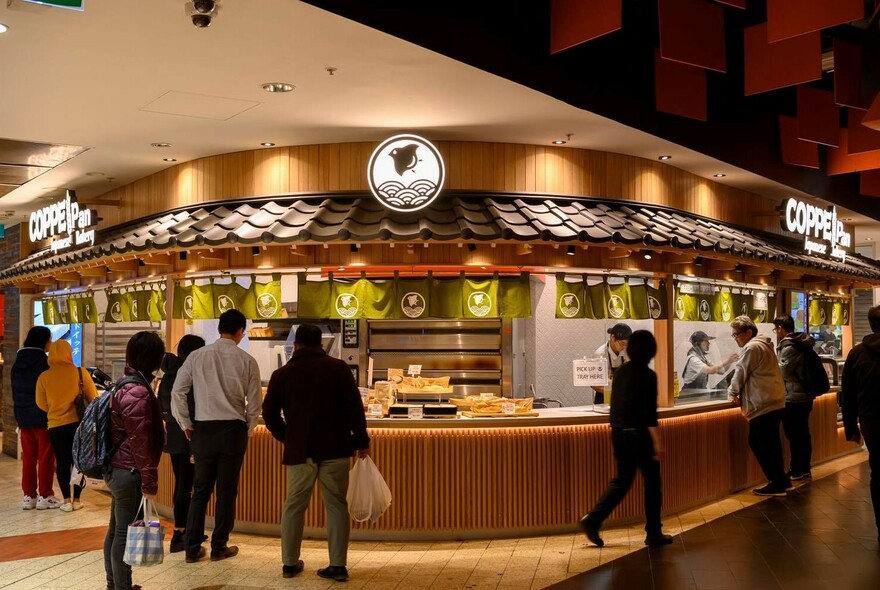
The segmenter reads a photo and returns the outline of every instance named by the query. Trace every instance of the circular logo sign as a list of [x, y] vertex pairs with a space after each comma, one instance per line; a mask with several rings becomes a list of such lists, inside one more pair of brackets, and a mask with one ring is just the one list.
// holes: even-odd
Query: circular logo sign
[[732, 314], [731, 303], [726, 299], [722, 299], [721, 309], [722, 319], [725, 321], [730, 321]]
[[435, 146], [423, 138], [413, 135], [397, 135], [382, 142], [373, 152], [368, 163], [368, 184], [373, 195], [388, 208], [396, 211], [407, 212], [416, 211], [425, 207], [439, 195], [445, 178], [445, 171], [442, 157]]
[[819, 308], [819, 311], [820, 325], [825, 325], [826, 323], [826, 313], [824, 306]]
[[422, 316], [426, 309], [426, 303], [423, 296], [419, 293], [415, 292], [408, 292], [402, 297], [400, 304], [402, 312], [409, 318], [418, 318]]
[[699, 313], [700, 317], [703, 321], [707, 321], [710, 316], [710, 311], [709, 304], [707, 300], [703, 299], [704, 300], [700, 300], [699, 309]]
[[559, 300], [559, 310], [562, 315], [567, 318], [572, 318], [577, 316], [580, 310], [580, 304], [579, 299], [575, 293], [569, 293], [561, 296]]
[[618, 319], [624, 315], [625, 311], [625, 304], [622, 298], [617, 295], [611, 295], [608, 302], [608, 309], [609, 313], [613, 318]]
[[470, 311], [475, 317], [485, 317], [490, 313], [492, 306], [491, 300], [487, 293], [480, 291], [474, 291], [468, 298], [467, 304]]
[[744, 301], [741, 306], [741, 315], [747, 316], [749, 315], [748, 304]]
[[681, 296], [677, 296], [675, 303], [675, 312], [676, 316], [679, 320], [683, 320], [685, 316], [685, 308], [683, 299]]
[[119, 301], [115, 301], [110, 308], [110, 314], [115, 322], [123, 322], [123, 316], [121, 310], [121, 304]]
[[657, 319], [661, 317], [662, 311], [662, 307], [658, 299], [654, 297], [649, 295], [648, 298], [648, 306], [650, 315], [652, 319]]
[[137, 320], [138, 318], [138, 303], [137, 299], [135, 299], [131, 301], [131, 305], [130, 307], [132, 320]]
[[341, 294], [337, 296], [335, 305], [337, 313], [344, 318], [352, 318], [359, 312], [359, 300], [354, 294]]
[[280, 309], [278, 301], [272, 293], [266, 292], [260, 295], [257, 299], [257, 304], [256, 309], [259, 316], [263, 318], [271, 318], [276, 316]]
[[839, 320], [839, 315], [838, 306], [834, 305], [836, 306], [832, 307], [831, 322], [832, 325], [837, 325], [840, 323]]
[[193, 311], [194, 303], [192, 295], [187, 295], [184, 299], [184, 315], [188, 318], [193, 319]]
[[231, 309], [236, 309], [235, 303], [232, 298], [224, 294], [225, 295], [220, 295], [217, 299], [217, 304], [220, 312], [223, 313]]

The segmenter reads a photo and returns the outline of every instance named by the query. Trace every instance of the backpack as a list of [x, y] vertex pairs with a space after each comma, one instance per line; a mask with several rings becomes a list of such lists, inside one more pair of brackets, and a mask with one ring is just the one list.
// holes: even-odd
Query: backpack
[[816, 351], [811, 348], [807, 348], [802, 351], [802, 373], [803, 377], [801, 381], [804, 391], [811, 399], [830, 391], [830, 384], [827, 373], [821, 360]]
[[117, 445], [113, 445], [110, 437], [111, 427], [111, 411], [113, 399], [116, 393], [122, 386], [132, 383], [142, 383], [142, 380], [135, 377], [125, 377], [114, 384], [88, 405], [74, 435], [72, 454], [75, 467], [86, 476], [92, 478], [102, 478], [109, 467], [110, 461], [125, 439], [121, 439]]

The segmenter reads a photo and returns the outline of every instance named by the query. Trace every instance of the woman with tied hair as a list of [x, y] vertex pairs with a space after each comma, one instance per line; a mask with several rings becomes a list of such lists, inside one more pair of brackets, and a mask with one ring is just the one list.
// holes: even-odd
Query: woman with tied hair
[[164, 430], [161, 408], [151, 386], [155, 372], [159, 369], [165, 353], [164, 343], [156, 332], [141, 331], [132, 336], [127, 345], [125, 375], [119, 384], [111, 403], [110, 420], [111, 448], [118, 448], [110, 462], [110, 468], [104, 479], [112, 496], [109, 524], [104, 544], [104, 561], [108, 590], [130, 590], [141, 586], [132, 586], [131, 567], [123, 562], [128, 524], [136, 519], [142, 495], [155, 502], [158, 489], [158, 466], [164, 442]]
[[627, 350], [630, 360], [618, 369], [614, 382], [614, 401], [611, 407], [610, 422], [614, 454], [617, 464], [617, 475], [609, 484], [608, 488], [592, 510], [579, 521], [588, 539], [599, 547], [605, 545], [599, 534], [602, 523], [623, 499], [631, 486], [637, 469], [642, 473], [644, 486], [644, 503], [647, 521], [645, 544], [651, 546], [660, 546], [672, 543], [672, 537], [662, 533], [661, 510], [662, 499], [660, 465], [663, 448], [658, 426], [657, 409], [658, 386], [656, 373], [647, 366], [658, 350], [654, 336], [646, 330], [638, 330], [630, 335]]

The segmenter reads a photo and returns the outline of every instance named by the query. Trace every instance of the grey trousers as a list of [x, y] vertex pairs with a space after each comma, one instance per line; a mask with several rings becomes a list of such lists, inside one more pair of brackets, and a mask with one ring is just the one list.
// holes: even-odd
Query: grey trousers
[[319, 481], [327, 514], [328, 547], [331, 566], [346, 566], [350, 529], [350, 524], [346, 496], [348, 488], [350, 459], [346, 457], [315, 463], [309, 458], [306, 463], [286, 466], [287, 478], [287, 495], [281, 521], [282, 536], [281, 541], [283, 565], [291, 566], [296, 565], [300, 557], [303, 535], [305, 513], [313, 492], [315, 480]]

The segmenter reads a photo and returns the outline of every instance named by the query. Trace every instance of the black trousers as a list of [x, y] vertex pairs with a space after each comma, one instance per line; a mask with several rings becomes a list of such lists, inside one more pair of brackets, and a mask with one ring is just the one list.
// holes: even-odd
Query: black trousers
[[[73, 441], [79, 422], [72, 423], [48, 429], [48, 433], [56, 458], [56, 475], [62, 496], [66, 500], [71, 497], [71, 487], [70, 483], [71, 467], [73, 462], [72, 451]], [[82, 488], [74, 485], [73, 494], [74, 499], [79, 500]]]
[[812, 446], [809, 425], [810, 414], [813, 408], [813, 400], [803, 402], [787, 402], [782, 421], [784, 433], [789, 442], [791, 458], [790, 463], [790, 470], [792, 474], [803, 474], [811, 471]]
[[187, 519], [185, 547], [189, 554], [197, 553], [204, 536], [206, 507], [216, 486], [215, 525], [211, 540], [212, 550], [218, 550], [227, 546], [229, 535], [234, 526], [235, 508], [240, 472], [248, 442], [247, 425], [243, 420], [225, 421], [196, 421], [191, 443], [191, 449], [195, 459], [194, 488]]
[[186, 526], [189, 508], [193, 489], [194, 479], [194, 465], [190, 460], [190, 452], [184, 453], [171, 453], [170, 456], [174, 477], [173, 507], [174, 519], [174, 528], [183, 530]]
[[870, 481], [870, 489], [875, 518], [875, 522], [878, 529], [878, 535], [880, 535], [880, 438], [869, 438], [865, 437], [865, 443], [869, 453]]
[[783, 452], [779, 429], [780, 423], [783, 418], [784, 410], [780, 409], [757, 417], [749, 421], [749, 428], [748, 439], [750, 448], [755, 456], [763, 472], [770, 483], [779, 486], [789, 487], [791, 483], [785, 472]]
[[662, 492], [661, 487], [660, 464], [654, 457], [653, 443], [648, 429], [628, 429], [612, 428], [612, 441], [617, 467], [617, 476], [611, 480], [605, 492], [587, 517], [597, 524], [601, 524], [625, 497], [633, 482], [637, 468], [642, 473], [644, 484], [644, 505], [647, 523], [644, 530], [650, 535], [659, 535], [662, 528], [661, 515]]

